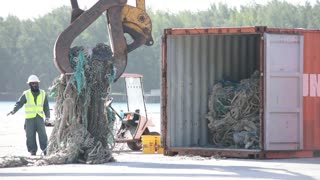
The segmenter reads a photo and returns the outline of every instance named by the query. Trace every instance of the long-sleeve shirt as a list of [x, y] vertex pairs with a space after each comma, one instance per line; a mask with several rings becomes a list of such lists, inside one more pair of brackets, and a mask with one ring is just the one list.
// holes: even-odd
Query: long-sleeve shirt
[[[16, 103], [14, 107], [13, 111], [16, 112], [25, 104], [26, 104], [27, 100], [25, 94], [22, 94], [22, 95]], [[50, 110], [48, 100], [47, 93], [44, 100], [44, 103], [43, 108], [46, 118], [50, 118]], [[35, 103], [36, 105], [37, 103], [37, 98], [40, 93], [40, 91], [38, 92], [33, 92], [31, 91], [34, 97]]]

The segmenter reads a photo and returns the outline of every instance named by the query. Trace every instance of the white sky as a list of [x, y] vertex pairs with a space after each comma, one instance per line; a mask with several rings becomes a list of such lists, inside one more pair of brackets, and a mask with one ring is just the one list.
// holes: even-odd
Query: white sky
[[[41, 15], [45, 14], [58, 7], [65, 5], [71, 6], [70, 4], [70, 0], [2, 0], [0, 8], [0, 17], [7, 17], [9, 14], [17, 16], [21, 19], [35, 18]], [[210, 4], [213, 3], [222, 2], [227, 4], [230, 6], [234, 6], [238, 7], [241, 5], [247, 5], [255, 1], [258, 4], [264, 4], [271, 0], [145, 0], [147, 8], [148, 6], [155, 10], [160, 9], [175, 12], [182, 10], [202, 10], [207, 9]], [[91, 7], [98, 0], [78, 0], [79, 6], [82, 8], [87, 7]], [[317, 0], [282, 0], [295, 4], [301, 4], [303, 5], [305, 1], [309, 1], [313, 5]], [[128, 0], [128, 4], [133, 4], [136, 0]]]

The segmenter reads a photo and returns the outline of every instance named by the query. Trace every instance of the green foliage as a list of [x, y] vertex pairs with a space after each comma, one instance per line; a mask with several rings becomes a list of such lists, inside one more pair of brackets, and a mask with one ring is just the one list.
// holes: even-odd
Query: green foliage
[[[164, 29], [171, 28], [223, 27], [248, 26], [264, 26], [280, 28], [310, 28], [315, 29], [320, 28], [320, 3], [318, 0], [313, 6], [307, 2], [303, 5], [293, 5], [289, 3], [278, 0], [273, 0], [265, 5], [251, 4], [247, 6], [241, 6], [239, 9], [231, 8], [225, 4], [210, 4], [208, 9], [203, 11], [183, 11], [178, 13], [174, 13], [167, 11], [155, 11], [151, 9], [147, 10], [152, 20], [153, 30], [154, 45], [149, 47], [143, 46], [132, 52], [128, 56], [127, 73], [139, 73], [144, 75], [144, 87], [146, 92], [151, 90], [160, 88], [161, 54], [161, 39]], [[25, 84], [27, 77], [31, 74], [37, 74], [41, 80], [41, 87], [47, 89], [55, 77], [60, 76], [53, 62], [53, 49], [55, 41], [58, 36], [69, 24], [71, 15], [69, 7], [65, 7], [58, 8], [43, 16], [35, 19], [21, 20], [14, 16], [10, 16], [6, 18], [0, 18], [0, 65], [1, 71], [0, 82], [2, 82], [2, 86], [0, 86], [0, 94], [5, 92], [16, 93], [17, 98], [22, 91], [29, 87]], [[79, 36], [75, 40], [72, 46], [79, 45], [89, 47], [93, 47], [98, 43], [109, 43], [105, 15], [103, 15], [96, 21]], [[118, 91], [122, 91], [122, 87], [116, 83], [113, 87], [113, 92]]]

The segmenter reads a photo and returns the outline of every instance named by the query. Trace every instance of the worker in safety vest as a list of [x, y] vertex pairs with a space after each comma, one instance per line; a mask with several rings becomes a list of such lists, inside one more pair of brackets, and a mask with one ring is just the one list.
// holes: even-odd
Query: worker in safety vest
[[39, 141], [41, 150], [43, 151], [44, 155], [46, 155], [46, 149], [48, 140], [45, 127], [44, 116], [47, 122], [50, 118], [50, 111], [49, 107], [48, 98], [44, 90], [40, 89], [39, 88], [40, 79], [35, 75], [30, 75], [28, 79], [27, 84], [29, 84], [30, 88], [29, 90], [24, 91], [22, 95], [18, 101], [15, 105], [13, 110], [6, 115], [15, 114], [24, 104], [25, 108], [25, 115], [26, 119], [25, 122], [24, 127], [26, 134], [26, 143], [28, 151], [32, 155], [36, 155], [37, 149], [36, 133], [38, 133]]

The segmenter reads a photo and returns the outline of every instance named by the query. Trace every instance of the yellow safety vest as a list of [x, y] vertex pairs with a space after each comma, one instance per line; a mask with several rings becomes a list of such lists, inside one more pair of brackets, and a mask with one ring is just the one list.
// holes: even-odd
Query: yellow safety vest
[[37, 97], [37, 103], [35, 104], [34, 96], [33, 95], [30, 89], [23, 92], [25, 96], [27, 101], [25, 105], [25, 109], [26, 119], [28, 119], [36, 117], [37, 114], [43, 118], [44, 118], [43, 106], [44, 104], [45, 95], [45, 91], [44, 90], [40, 90], [40, 94]]

